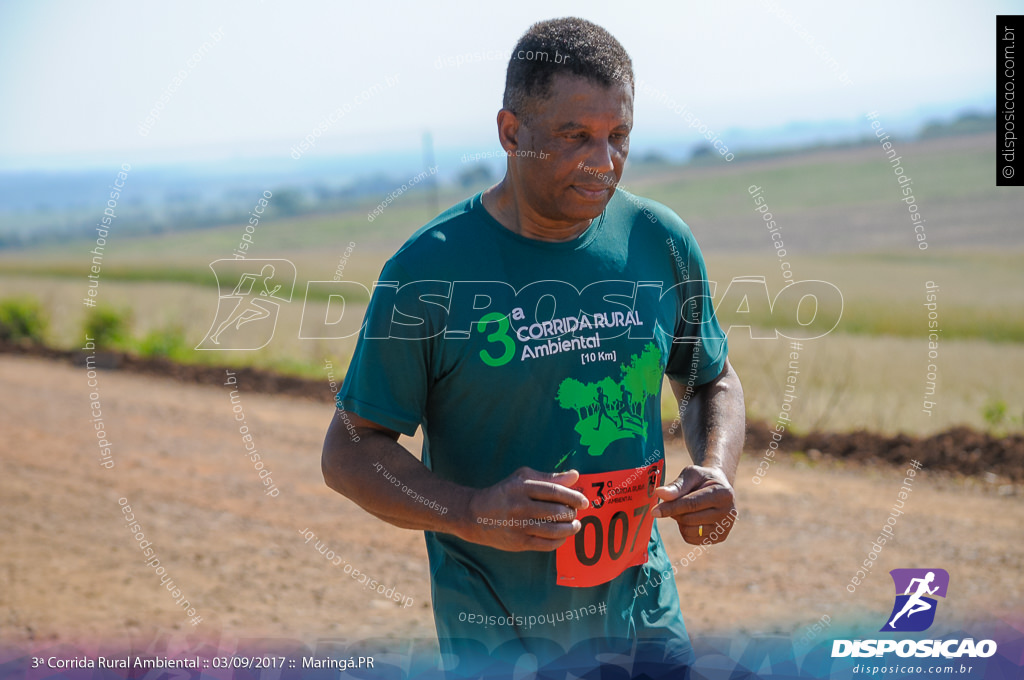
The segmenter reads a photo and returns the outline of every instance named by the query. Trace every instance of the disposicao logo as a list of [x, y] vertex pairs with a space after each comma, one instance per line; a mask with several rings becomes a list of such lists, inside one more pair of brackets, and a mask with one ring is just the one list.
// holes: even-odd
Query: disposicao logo
[[[949, 573], [945, 570], [936, 568], [916, 569], [890, 570], [896, 592], [894, 606], [880, 632], [919, 632], [927, 630], [934, 622], [938, 602], [935, 597], [946, 597], [949, 584]], [[976, 643], [971, 637], [961, 640], [956, 639], [938, 640], [933, 639], [917, 640], [834, 640], [831, 657], [879, 657], [894, 651], [899, 657], [990, 657], [998, 650], [994, 640], [982, 640]]]
[[895, 604], [887, 622], [880, 630], [885, 631], [918, 632], [927, 630], [932, 624], [936, 613], [937, 601], [933, 596], [946, 597], [949, 581], [949, 573], [942, 569], [894, 569], [890, 573], [896, 588]]

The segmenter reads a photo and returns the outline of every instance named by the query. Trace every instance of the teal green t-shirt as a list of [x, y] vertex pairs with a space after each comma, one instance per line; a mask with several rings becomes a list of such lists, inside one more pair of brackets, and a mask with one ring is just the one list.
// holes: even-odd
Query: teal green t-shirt
[[[338, 395], [338, 406], [408, 436], [423, 427], [423, 463], [440, 477], [473, 488], [490, 487], [523, 466], [547, 472], [577, 469], [582, 475], [636, 470], [664, 460], [660, 402], [663, 375], [693, 387], [711, 381], [724, 369], [728, 343], [715, 317], [703, 257], [689, 228], [669, 207], [617, 190], [601, 215], [577, 239], [554, 243], [525, 238], [504, 228], [483, 207], [480, 193], [452, 207], [414, 234], [385, 264], [373, 293], [348, 372]], [[584, 588], [560, 584], [555, 552], [505, 552], [440, 533], [426, 531], [435, 619], [442, 652], [456, 649], [451, 640], [477, 640], [490, 649], [519, 639], [528, 651], [533, 637], [556, 641], [566, 650], [581, 641], [608, 638], [686, 638], [673, 572], [656, 526], [649, 537], [646, 563], [629, 567], [609, 581]], [[623, 554], [636, 517], [623, 513], [609, 526], [593, 527], [577, 550], [583, 561]], [[680, 470], [665, 470], [657, 485], [674, 478]], [[654, 488], [644, 477], [634, 489]]]

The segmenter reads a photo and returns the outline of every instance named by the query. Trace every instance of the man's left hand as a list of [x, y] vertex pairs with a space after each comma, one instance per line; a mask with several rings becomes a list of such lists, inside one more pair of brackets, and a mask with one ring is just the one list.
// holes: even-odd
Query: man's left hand
[[[652, 511], [653, 517], [671, 517], [677, 521], [682, 538], [689, 544], [716, 543], [723, 542], [728, 535], [736, 518], [733, 489], [725, 474], [717, 468], [692, 465], [684, 468], [676, 480], [664, 486], [658, 487], [655, 492], [661, 501]], [[731, 520], [721, 525], [717, 524], [727, 518]]]

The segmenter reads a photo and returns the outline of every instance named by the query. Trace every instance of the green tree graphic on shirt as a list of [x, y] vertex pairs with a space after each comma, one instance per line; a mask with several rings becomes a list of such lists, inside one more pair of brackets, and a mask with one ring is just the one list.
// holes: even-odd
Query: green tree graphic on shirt
[[[560, 384], [555, 398], [561, 408], [577, 412], [578, 420], [575, 429], [580, 437], [580, 444], [592, 456], [602, 455], [609, 444], [616, 440], [647, 435], [646, 410], [651, 397], [658, 393], [662, 377], [661, 354], [656, 345], [648, 343], [640, 353], [632, 355], [628, 364], [620, 364], [620, 381], [616, 382], [613, 377], [607, 376], [595, 383], [584, 383], [574, 378], [565, 378]], [[564, 462], [571, 454], [567, 454], [560, 463]]]

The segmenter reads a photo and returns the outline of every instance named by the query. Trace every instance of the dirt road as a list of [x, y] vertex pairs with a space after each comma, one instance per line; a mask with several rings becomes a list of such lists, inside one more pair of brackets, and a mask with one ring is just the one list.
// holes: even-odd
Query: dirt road
[[[3, 545], [0, 555], [0, 640], [11, 642], [124, 640], [156, 629], [298, 639], [325, 637], [432, 637], [427, 563], [422, 535], [379, 522], [324, 486], [319, 467], [320, 447], [333, 409], [301, 399], [248, 393], [242, 383], [236, 400], [279, 495], [269, 496], [246, 452], [227, 388], [204, 387], [103, 370], [90, 388], [85, 369], [47, 360], [0, 355], [4, 407], [0, 413]], [[1024, 587], [1019, 571], [1023, 556], [1024, 497], [999, 495], [979, 480], [958, 481], [922, 470], [895, 526], [896, 540], [885, 546], [866, 579], [852, 595], [846, 589], [893, 506], [904, 476], [900, 468], [856, 469], [835, 464], [773, 462], [761, 485], [750, 482], [761, 452], [750, 451], [737, 479], [741, 518], [728, 542], [680, 568], [677, 578], [688, 628], [695, 635], [732, 632], [800, 634], [825, 614], [837, 626], [861, 625], [876, 632], [893, 603], [893, 586], [887, 571], [899, 567], [943, 567], [951, 573], [950, 593], [933, 633], [993, 617], [1022, 619]], [[341, 559], [413, 600], [408, 608], [366, 590], [304, 540], [301, 530], [311, 531]], [[182, 593], [173, 598], [127, 528], [120, 500], [125, 499], [160, 562]], [[676, 565], [689, 551], [669, 520], [661, 526]], [[103, 468], [94, 423], [102, 422], [114, 467]], [[678, 442], [669, 445], [669, 470], [680, 468], [686, 455]], [[185, 597], [202, 620], [194, 626], [177, 601]], [[101, 414], [95, 422], [89, 394], [96, 391]], [[402, 440], [416, 451], [418, 440]]]

